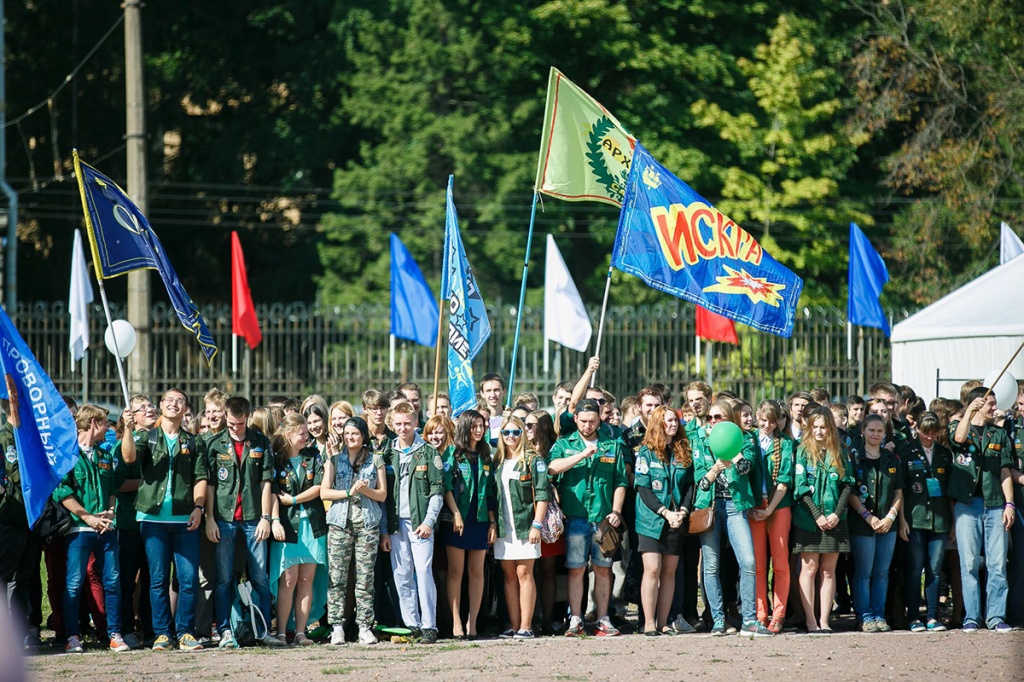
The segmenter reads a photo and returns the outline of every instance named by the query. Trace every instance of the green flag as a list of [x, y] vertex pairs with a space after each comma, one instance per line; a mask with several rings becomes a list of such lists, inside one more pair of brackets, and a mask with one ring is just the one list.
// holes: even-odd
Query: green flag
[[628, 173], [636, 141], [610, 112], [552, 66], [550, 72], [542, 137], [535, 186], [536, 191], [567, 201], [598, 201], [621, 207]]

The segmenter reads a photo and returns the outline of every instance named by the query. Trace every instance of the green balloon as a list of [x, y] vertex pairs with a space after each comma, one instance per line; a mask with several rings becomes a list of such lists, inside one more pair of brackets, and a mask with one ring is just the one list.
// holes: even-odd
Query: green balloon
[[728, 461], [732, 460], [743, 448], [743, 433], [739, 426], [732, 422], [723, 421], [716, 424], [711, 430], [706, 441], [713, 455], [718, 459]]

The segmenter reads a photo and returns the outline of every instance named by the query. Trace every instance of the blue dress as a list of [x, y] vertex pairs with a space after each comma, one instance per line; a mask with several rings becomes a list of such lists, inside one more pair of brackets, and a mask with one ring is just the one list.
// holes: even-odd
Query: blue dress
[[[462, 535], [457, 534], [450, 526], [445, 529], [445, 545], [468, 551], [475, 550], [484, 550], [488, 548], [487, 538], [489, 523], [477, 521], [477, 511], [479, 503], [479, 490], [477, 486], [470, 500], [469, 508], [463, 518], [464, 526]], [[474, 481], [479, 480], [479, 458], [470, 460], [471, 476]]]

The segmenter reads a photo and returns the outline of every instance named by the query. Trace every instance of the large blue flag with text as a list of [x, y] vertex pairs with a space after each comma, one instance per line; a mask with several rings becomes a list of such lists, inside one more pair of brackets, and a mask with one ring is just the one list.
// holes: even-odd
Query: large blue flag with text
[[854, 325], [881, 328], [887, 337], [890, 335], [890, 325], [879, 299], [883, 288], [890, 278], [885, 263], [861, 229], [851, 221], [848, 272], [848, 321]]
[[395, 337], [410, 340], [425, 346], [434, 347], [437, 339], [439, 320], [439, 313], [437, 303], [416, 262], [398, 236], [392, 232], [390, 239], [391, 270], [390, 281], [391, 317], [391, 332]]
[[803, 285], [802, 279], [771, 257], [753, 237], [655, 160], [639, 142], [633, 154], [611, 262], [612, 266], [637, 277], [651, 287], [696, 303], [711, 311], [763, 331], [786, 337], [792, 334], [796, 308]]
[[75, 151], [73, 158], [84, 210], [86, 223], [98, 279], [109, 279], [131, 271], [148, 268], [156, 270], [163, 281], [172, 304], [183, 326], [195, 335], [209, 364], [217, 353], [217, 347], [197, 306], [185, 290], [167, 257], [161, 243], [144, 215], [121, 188], [97, 170], [80, 161]]
[[476, 392], [473, 374], [472, 361], [492, 333], [485, 306], [466, 256], [459, 232], [458, 220], [453, 198], [453, 176], [450, 175], [446, 194], [446, 219], [441, 290], [441, 297], [449, 303], [448, 359], [449, 395], [453, 418], [476, 404]]
[[[6, 313], [0, 308], [0, 367], [5, 378], [0, 387], [0, 396], [10, 401], [9, 423], [13, 428], [16, 454], [9, 449], [3, 455], [12, 460], [16, 456], [18, 461], [23, 495], [29, 525], [33, 527], [43, 511], [46, 502], [66, 473], [74, 467], [78, 457], [77, 428], [69, 408], [20, 335]], [[0, 467], [0, 478], [4, 471]], [[4, 478], [3, 485], [9, 485]]]

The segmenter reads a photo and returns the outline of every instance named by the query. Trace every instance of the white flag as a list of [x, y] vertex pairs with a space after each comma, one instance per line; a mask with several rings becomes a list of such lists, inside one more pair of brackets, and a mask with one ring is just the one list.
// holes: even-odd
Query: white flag
[[1000, 242], [1000, 265], [1001, 265], [1024, 253], [1024, 243], [1005, 222], [1001, 223]]
[[71, 269], [69, 301], [70, 323], [70, 337], [69, 348], [73, 361], [80, 361], [89, 345], [89, 332], [88, 307], [93, 301], [93, 291], [82, 246], [81, 232], [75, 229]]
[[544, 330], [545, 340], [549, 339], [581, 352], [586, 350], [592, 335], [592, 326], [583, 302], [552, 236], [548, 234], [547, 240], [544, 311]]

